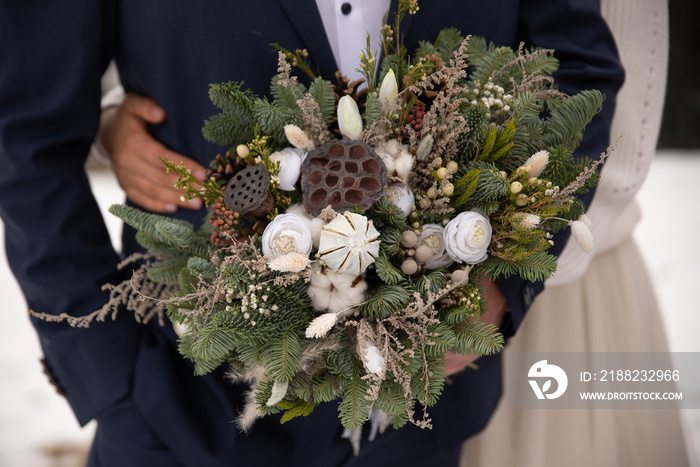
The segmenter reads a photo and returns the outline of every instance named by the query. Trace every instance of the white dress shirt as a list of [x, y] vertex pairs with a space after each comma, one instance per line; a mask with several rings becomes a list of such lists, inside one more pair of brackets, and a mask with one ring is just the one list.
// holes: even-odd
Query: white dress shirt
[[390, 0], [316, 0], [317, 7], [323, 22], [324, 28], [334, 56], [341, 72], [352, 81], [363, 76], [356, 70], [360, 68], [360, 54], [366, 47], [366, 38], [368, 31], [371, 35], [371, 44], [375, 53], [379, 53], [381, 35], [380, 31], [382, 20], [390, 5]]

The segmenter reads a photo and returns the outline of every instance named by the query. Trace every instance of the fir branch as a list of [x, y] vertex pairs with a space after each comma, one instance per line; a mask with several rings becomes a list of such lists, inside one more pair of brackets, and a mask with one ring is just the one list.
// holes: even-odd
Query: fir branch
[[272, 379], [276, 381], [290, 381], [294, 376], [297, 370], [302, 354], [301, 344], [299, 338], [293, 333], [285, 333], [278, 339], [270, 344], [270, 347], [264, 352], [265, 366], [267, 375]]

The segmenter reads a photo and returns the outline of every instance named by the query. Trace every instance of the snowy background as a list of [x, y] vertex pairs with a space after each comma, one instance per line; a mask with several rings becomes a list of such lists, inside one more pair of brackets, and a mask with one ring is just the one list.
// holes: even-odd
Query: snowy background
[[[0, 467], [72, 467], [82, 465], [94, 430], [92, 423], [81, 430], [64, 399], [56, 394], [42, 373], [38, 341], [25, 312], [26, 306], [16, 283], [7, 266], [4, 248], [0, 248], [0, 290], [2, 301], [0, 316], [0, 438]], [[655, 160], [646, 182], [638, 196], [644, 216], [634, 232], [655, 283], [673, 352], [700, 352], [700, 305], [692, 293], [697, 293], [700, 259], [700, 244], [694, 234], [700, 230], [700, 213], [695, 202], [691, 203], [700, 179], [700, 152], [661, 151]], [[105, 210], [111, 204], [122, 201], [122, 194], [111, 172], [103, 170], [92, 170], [89, 175], [100, 206]], [[700, 410], [685, 410], [682, 415], [690, 454], [694, 458], [700, 457]], [[113, 240], [118, 238], [120, 228], [118, 220], [105, 214]], [[685, 397], [700, 398], [700, 385], [681, 386]], [[684, 254], [680, 255], [674, 245], [682, 246]], [[0, 238], [4, 232], [0, 223]]]

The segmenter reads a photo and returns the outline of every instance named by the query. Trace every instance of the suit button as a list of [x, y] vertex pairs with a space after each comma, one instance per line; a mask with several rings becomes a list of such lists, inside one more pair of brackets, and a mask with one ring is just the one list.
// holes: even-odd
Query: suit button
[[345, 15], [349, 15], [352, 10], [352, 6], [351, 4], [346, 2], [347, 3], [343, 3], [341, 7], [341, 12]]

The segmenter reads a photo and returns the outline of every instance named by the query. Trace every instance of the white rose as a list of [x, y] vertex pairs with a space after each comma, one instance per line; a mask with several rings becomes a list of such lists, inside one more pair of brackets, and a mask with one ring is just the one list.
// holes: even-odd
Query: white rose
[[384, 199], [396, 205], [400, 209], [402, 210], [404, 217], [408, 217], [415, 203], [415, 198], [411, 189], [405, 184], [398, 185], [392, 185], [387, 187], [384, 195]]
[[484, 261], [487, 257], [487, 251], [491, 240], [492, 232], [491, 226], [489, 220], [482, 215], [475, 211], [468, 211], [459, 214], [449, 222], [445, 228], [443, 237], [447, 254], [458, 263], [466, 262], [468, 264], [475, 264]]
[[306, 156], [306, 150], [295, 148], [286, 148], [281, 151], [276, 152], [270, 155], [271, 162], [279, 162], [279, 170], [278, 177], [280, 182], [279, 189], [285, 191], [291, 191], [296, 190], [294, 186], [299, 179], [301, 166], [302, 162]]
[[279, 256], [296, 251], [307, 255], [311, 252], [312, 246], [311, 232], [302, 218], [294, 214], [280, 214], [265, 229], [262, 236], [262, 251], [265, 256]]
[[430, 269], [434, 269], [451, 264], [453, 260], [445, 251], [444, 228], [437, 224], [425, 224], [423, 226], [421, 234], [418, 239], [417, 246], [425, 246], [430, 250], [430, 255], [425, 262], [426, 266]]

